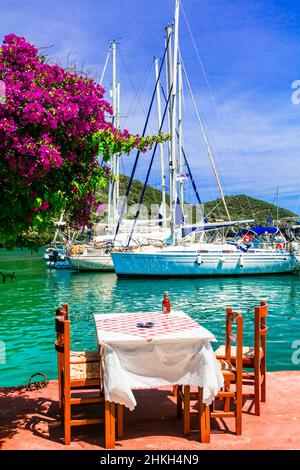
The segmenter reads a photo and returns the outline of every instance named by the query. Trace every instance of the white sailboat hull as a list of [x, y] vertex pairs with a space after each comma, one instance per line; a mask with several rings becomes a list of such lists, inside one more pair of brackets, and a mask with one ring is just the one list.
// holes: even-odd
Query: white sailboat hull
[[114, 268], [111, 256], [109, 253], [104, 253], [100, 255], [89, 255], [83, 256], [85, 255], [72, 256], [70, 259], [70, 265], [73, 270], [80, 271], [86, 271], [109, 272], [113, 272]]
[[144, 253], [132, 253], [128, 252], [118, 253], [112, 253], [112, 257], [116, 274], [120, 277], [190, 277], [213, 276], [234, 276], [283, 273], [291, 272], [297, 269], [299, 265], [297, 258], [291, 253], [286, 251], [266, 250], [252, 250], [242, 254], [239, 250], [228, 253], [221, 252], [215, 252], [183, 251], [161, 250], [160, 252]]

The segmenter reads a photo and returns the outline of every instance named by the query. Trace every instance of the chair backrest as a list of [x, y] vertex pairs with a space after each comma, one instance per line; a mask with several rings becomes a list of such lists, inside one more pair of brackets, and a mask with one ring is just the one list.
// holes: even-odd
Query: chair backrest
[[[231, 351], [232, 343], [236, 343], [236, 362], [235, 366], [236, 368], [237, 374], [240, 378], [239, 379], [240, 381], [242, 376], [243, 362], [243, 317], [239, 312], [235, 312], [230, 308], [226, 308], [226, 331], [225, 354], [225, 359], [230, 362], [232, 355]], [[235, 325], [235, 334], [233, 329], [233, 325]]]
[[262, 348], [265, 355], [266, 349], [266, 336], [268, 329], [266, 321], [266, 318], [268, 314], [268, 305], [266, 301], [262, 299], [260, 306], [255, 307], [255, 313], [254, 311], [255, 316], [254, 337], [254, 355], [258, 360], [260, 357], [260, 348]]
[[[63, 316], [56, 316], [55, 320], [56, 338], [55, 344], [55, 348], [58, 354], [60, 369], [59, 373], [63, 372], [64, 378], [65, 383], [69, 382], [70, 378], [70, 321], [65, 319]], [[61, 377], [58, 378], [61, 380]]]

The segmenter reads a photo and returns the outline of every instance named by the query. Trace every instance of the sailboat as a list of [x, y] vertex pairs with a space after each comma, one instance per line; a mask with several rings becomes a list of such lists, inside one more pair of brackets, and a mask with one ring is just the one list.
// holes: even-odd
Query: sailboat
[[[133, 247], [144, 246], [148, 246], [154, 243], [162, 243], [170, 236], [170, 231], [166, 224], [166, 200], [164, 166], [164, 161], [162, 145], [160, 145], [161, 175], [162, 173], [162, 201], [159, 219], [155, 220], [142, 220], [137, 223], [133, 220], [120, 219], [120, 185], [119, 181], [120, 171], [120, 155], [114, 155], [111, 162], [111, 173], [113, 176], [109, 183], [108, 200], [108, 211], [107, 224], [105, 228], [105, 233], [94, 237], [91, 243], [87, 244], [75, 245], [71, 247], [70, 265], [72, 269], [79, 271], [98, 271], [107, 272], [114, 271], [114, 267], [111, 255], [112, 247], [117, 248], [122, 248], [126, 246], [128, 238], [128, 233], [133, 232], [133, 226], [137, 225], [135, 236], [131, 238], [129, 245]], [[110, 54], [112, 57], [112, 93], [113, 123], [116, 128], [120, 128], [120, 81], [117, 80], [117, 42], [113, 40], [106, 60], [101, 82], [103, 78]], [[156, 94], [157, 98], [158, 114], [158, 119], [160, 122], [160, 91], [158, 85], [159, 70], [158, 61], [155, 60], [156, 89], [153, 96]], [[132, 184], [133, 174], [130, 181]]]
[[[239, 240], [232, 240], [230, 244], [224, 238], [209, 244], [206, 240], [207, 233], [228, 227], [246, 225], [253, 221], [231, 221], [223, 191], [221, 186], [213, 156], [201, 119], [196, 107], [198, 119], [209, 158], [229, 221], [215, 224], [211, 224], [203, 220], [196, 229], [192, 227], [188, 235], [184, 237], [184, 224], [178, 222], [178, 198], [182, 204], [182, 189], [178, 173], [182, 172], [181, 117], [180, 99], [182, 59], [179, 48], [179, 18], [180, 0], [175, 0], [175, 16], [173, 28], [168, 27], [166, 41], [168, 65], [168, 90], [172, 94], [169, 108], [171, 139], [169, 162], [170, 197], [171, 201], [171, 244], [160, 248], [156, 247], [140, 248], [133, 249], [128, 245], [126, 250], [112, 251], [112, 257], [116, 274], [120, 277], [187, 277], [220, 276], [269, 274], [291, 272], [297, 269], [299, 265], [292, 246], [287, 244], [283, 238], [280, 244], [271, 240], [257, 239], [255, 244], [247, 234]], [[179, 119], [177, 124], [177, 97], [179, 90], [179, 96], [178, 111]], [[174, 38], [173, 52], [170, 38], [171, 32]], [[198, 242], [192, 242], [198, 234]]]

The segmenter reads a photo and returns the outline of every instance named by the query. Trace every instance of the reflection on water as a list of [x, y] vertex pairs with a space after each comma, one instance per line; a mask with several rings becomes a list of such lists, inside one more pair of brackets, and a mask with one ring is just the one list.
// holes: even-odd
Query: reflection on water
[[258, 277], [236, 278], [149, 280], [118, 280], [114, 274], [79, 274], [68, 271], [46, 270], [40, 255], [31, 256], [19, 251], [9, 253], [0, 251], [0, 271], [16, 271], [17, 279], [0, 286], [0, 302], [1, 306], [0, 339], [6, 343], [6, 365], [0, 365], [0, 385], [16, 385], [24, 383], [33, 372], [43, 371], [52, 379], [56, 374], [56, 356], [53, 348], [54, 336], [54, 310], [60, 304], [69, 302], [72, 325], [72, 348], [77, 349], [96, 348], [93, 314], [102, 312], [147, 311], [160, 309], [163, 290], [168, 290], [174, 308], [182, 309], [215, 334], [219, 340], [223, 342], [225, 326], [225, 307], [230, 306], [242, 312], [245, 317], [245, 342], [251, 344], [253, 331], [253, 307], [263, 299], [267, 299], [270, 305], [268, 344], [268, 366], [269, 370], [291, 369], [299, 367], [291, 363], [291, 344], [296, 339], [300, 339], [300, 275], [262, 276]]

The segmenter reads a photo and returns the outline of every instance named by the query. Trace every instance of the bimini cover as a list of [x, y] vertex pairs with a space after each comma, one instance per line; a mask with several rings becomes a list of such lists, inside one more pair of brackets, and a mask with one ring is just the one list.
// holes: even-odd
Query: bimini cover
[[278, 232], [278, 228], [276, 227], [270, 227], [258, 226], [254, 226], [256, 227], [251, 227], [248, 229], [241, 229], [239, 232], [239, 234], [243, 235], [248, 233], [252, 233], [258, 235], [263, 235], [267, 233], [270, 234], [275, 234]]

